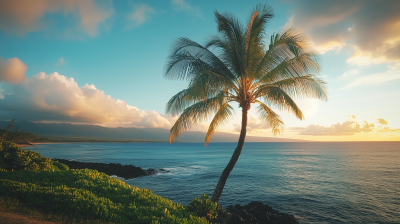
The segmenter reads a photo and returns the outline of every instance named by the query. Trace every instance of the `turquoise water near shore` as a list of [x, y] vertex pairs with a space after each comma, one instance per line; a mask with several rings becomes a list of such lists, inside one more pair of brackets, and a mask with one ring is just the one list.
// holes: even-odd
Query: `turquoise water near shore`
[[[292, 214], [303, 223], [400, 223], [400, 142], [341, 142], [333, 143], [312, 142], [308, 143], [245, 143], [243, 151], [227, 182], [220, 201], [220, 205], [245, 204], [255, 200], [261, 201], [282, 212]], [[186, 205], [192, 199], [204, 193], [211, 195], [222, 171], [229, 160], [236, 145], [235, 143], [212, 143], [206, 147], [201, 143], [110, 143], [64, 143], [60, 144], [41, 144], [34, 147], [26, 147], [25, 149], [40, 152], [44, 157], [70, 159], [78, 161], [130, 164], [144, 168], [164, 169], [172, 171], [124, 181], [133, 186], [150, 189], [154, 193]]]

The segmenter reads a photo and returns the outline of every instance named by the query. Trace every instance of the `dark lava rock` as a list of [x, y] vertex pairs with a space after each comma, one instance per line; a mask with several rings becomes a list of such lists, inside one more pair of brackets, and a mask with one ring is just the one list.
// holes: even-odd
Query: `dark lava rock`
[[[66, 165], [71, 169], [86, 169], [84, 168], [96, 170], [100, 172], [106, 173], [108, 175], [113, 175], [124, 178], [125, 179], [130, 179], [142, 176], [152, 175], [157, 173], [159, 171], [154, 169], [143, 170], [142, 168], [133, 166], [134, 165], [124, 165], [113, 163], [106, 164], [106, 163], [81, 162], [80, 162], [61, 159], [54, 159], [52, 160], [57, 161]], [[167, 172], [164, 170], [160, 171], [163, 172]]]
[[213, 222], [231, 224], [293, 224], [300, 224], [293, 215], [285, 214], [273, 209], [269, 206], [265, 205], [261, 202], [254, 201], [242, 207], [238, 204], [234, 206], [229, 206], [225, 209], [221, 209], [218, 213], [218, 217], [212, 220]]
[[163, 173], [167, 173], [171, 171], [167, 170], [166, 170], [162, 168], [158, 170]]

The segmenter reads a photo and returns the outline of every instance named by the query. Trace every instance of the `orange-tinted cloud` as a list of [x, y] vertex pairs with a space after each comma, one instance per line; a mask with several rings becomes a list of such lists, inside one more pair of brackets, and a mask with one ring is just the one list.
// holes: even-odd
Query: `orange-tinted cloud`
[[350, 1], [344, 0], [329, 1], [311, 0], [288, 0], [294, 5], [293, 15], [287, 25], [301, 29], [310, 35], [314, 43], [319, 50], [323, 52], [348, 46], [354, 49], [354, 53], [348, 60], [349, 63], [353, 63], [359, 65], [367, 65], [373, 63], [396, 63], [400, 66], [400, 1], [396, 0], [387, 0], [383, 1], [369, 0], [354, 0]]
[[113, 9], [110, 1], [102, 1], [102, 2], [91, 0], [36, 0], [32, 1], [28, 0], [13, 0], [9, 1], [0, 1], [0, 29], [7, 32], [20, 35], [34, 31], [46, 30], [49, 26], [53, 25], [54, 21], [47, 21], [43, 19], [46, 14], [63, 14], [64, 16], [71, 15], [79, 21], [76, 28], [93, 37], [97, 34], [99, 25], [107, 20], [113, 13]]
[[92, 85], [86, 84], [80, 88], [74, 79], [55, 73], [48, 75], [44, 73], [40, 73], [26, 80], [17, 85], [11, 86], [11, 93], [4, 95], [3, 99], [0, 99], [0, 117], [20, 120], [24, 120], [42, 122], [65, 122], [87, 124], [95, 124], [103, 126], [116, 127], [153, 127], [170, 128], [174, 119], [161, 115], [154, 111], [141, 111], [137, 107], [131, 106], [119, 99], [114, 99]]
[[21, 82], [26, 78], [25, 73], [27, 69], [27, 66], [21, 61], [17, 58], [10, 58], [6, 60], [0, 57], [0, 82], [8, 82], [6, 83], [16, 84]]
[[[356, 117], [353, 115], [348, 117], [348, 120], [342, 123], [338, 122], [329, 126], [324, 126], [312, 124], [304, 128], [290, 128], [293, 130], [299, 131], [300, 136], [301, 135], [326, 136], [341, 136], [358, 134], [362, 133], [366, 134], [366, 133], [389, 132], [396, 132], [400, 130], [400, 129], [392, 129], [388, 127], [376, 126], [373, 122], [367, 123], [369, 122], [365, 121], [361, 125], [357, 122]], [[377, 123], [383, 125], [387, 125], [388, 123], [384, 118], [378, 118]]]
[[355, 121], [346, 121], [342, 123], [337, 123], [327, 127], [313, 124], [308, 126], [302, 130], [299, 134], [302, 135], [353, 135], [357, 133], [367, 133], [372, 131], [375, 126], [373, 123], [369, 123], [365, 121], [364, 122], [362, 126], [358, 123]]
[[382, 125], [388, 125], [388, 123], [385, 119], [381, 118], [378, 118], [378, 123]]

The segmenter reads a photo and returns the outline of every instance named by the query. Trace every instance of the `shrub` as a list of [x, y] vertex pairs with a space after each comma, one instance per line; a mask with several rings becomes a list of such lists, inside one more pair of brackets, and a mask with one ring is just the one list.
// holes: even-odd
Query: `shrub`
[[57, 161], [51, 161], [53, 169], [56, 171], [59, 170], [69, 170], [69, 167], [66, 165]]
[[14, 170], [23, 170], [46, 171], [51, 171], [68, 170], [68, 166], [55, 161], [51, 161], [51, 158], [42, 157], [39, 153], [32, 151], [27, 151], [19, 147], [14, 143], [6, 141], [0, 140], [0, 169], [4, 169], [9, 171]]
[[103, 173], [93, 170], [86, 169], [80, 170], [71, 170], [54, 172], [23, 170], [10, 172], [0, 169], [0, 198], [8, 197], [17, 199], [22, 205], [43, 210], [45, 212], [50, 212], [53, 214], [60, 214], [73, 217], [84, 222], [87, 220], [100, 220], [106, 223], [135, 223], [139, 224], [156, 223], [201, 223], [205, 224], [209, 222], [204, 218], [201, 218], [189, 212], [180, 204], [153, 194], [150, 190], [133, 187], [126, 183], [118, 179], [113, 178]]
[[217, 203], [215, 203], [210, 200], [208, 195], [204, 194], [202, 196], [198, 198], [194, 198], [188, 205], [186, 208], [189, 212], [192, 212], [196, 214], [200, 217], [205, 217], [209, 220], [210, 220], [217, 217], [218, 216], [217, 207]]

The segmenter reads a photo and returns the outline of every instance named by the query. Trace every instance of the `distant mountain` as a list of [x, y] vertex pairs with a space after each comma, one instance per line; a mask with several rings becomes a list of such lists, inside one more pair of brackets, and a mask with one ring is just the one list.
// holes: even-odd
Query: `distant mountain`
[[[66, 123], [44, 123], [22, 122], [14, 122], [14, 127], [18, 127], [18, 129], [37, 134], [41, 137], [45, 137], [52, 141], [169, 141], [169, 129], [155, 128], [125, 128], [121, 127], [115, 128], [110, 128], [94, 125], [77, 125]], [[189, 131], [182, 134], [177, 140], [181, 142], [204, 142], [206, 133]], [[246, 142], [304, 142], [304, 140], [281, 138], [246, 136]], [[235, 134], [221, 132], [217, 132], [213, 137], [212, 142], [237, 142], [239, 135]], [[0, 121], [0, 129], [5, 128], [9, 122]]]

